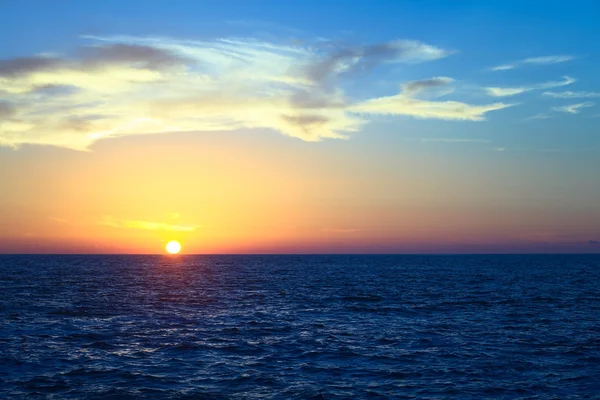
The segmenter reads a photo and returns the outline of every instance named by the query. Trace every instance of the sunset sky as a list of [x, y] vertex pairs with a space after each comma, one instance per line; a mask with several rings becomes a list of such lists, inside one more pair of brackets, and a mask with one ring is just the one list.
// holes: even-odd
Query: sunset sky
[[306, 1], [255, 0], [183, 1], [6, 1], [0, 4], [0, 253], [163, 253], [168, 240], [180, 240], [184, 253], [415, 253], [600, 252], [600, 1], [402, 1], [398, 0]]

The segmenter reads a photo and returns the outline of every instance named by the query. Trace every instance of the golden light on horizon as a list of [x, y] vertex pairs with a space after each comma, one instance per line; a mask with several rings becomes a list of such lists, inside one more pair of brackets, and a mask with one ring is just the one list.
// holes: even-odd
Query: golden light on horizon
[[168, 253], [173, 254], [178, 254], [181, 250], [181, 244], [177, 241], [169, 241], [166, 246], [166, 249]]

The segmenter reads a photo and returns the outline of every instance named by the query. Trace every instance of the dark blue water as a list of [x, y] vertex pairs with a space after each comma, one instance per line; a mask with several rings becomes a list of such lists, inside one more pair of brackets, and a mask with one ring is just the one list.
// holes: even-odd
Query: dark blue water
[[0, 399], [347, 399], [458, 398], [555, 399], [600, 398], [600, 256], [184, 256], [177, 258], [154, 256], [0, 256]]

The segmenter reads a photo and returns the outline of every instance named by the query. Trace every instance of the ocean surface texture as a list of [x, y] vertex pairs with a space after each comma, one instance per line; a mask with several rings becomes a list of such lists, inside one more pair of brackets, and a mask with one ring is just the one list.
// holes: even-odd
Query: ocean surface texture
[[600, 256], [71, 256], [0, 256], [0, 399], [384, 399], [425, 398], [489, 399], [561, 399], [600, 398]]

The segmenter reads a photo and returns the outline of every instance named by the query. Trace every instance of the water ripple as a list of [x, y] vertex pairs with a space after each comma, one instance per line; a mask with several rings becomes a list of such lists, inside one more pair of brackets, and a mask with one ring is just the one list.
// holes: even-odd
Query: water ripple
[[377, 399], [450, 398], [555, 399], [600, 398], [600, 256], [183, 256], [175, 258], [155, 256], [0, 256], [0, 399]]

